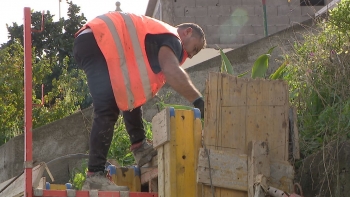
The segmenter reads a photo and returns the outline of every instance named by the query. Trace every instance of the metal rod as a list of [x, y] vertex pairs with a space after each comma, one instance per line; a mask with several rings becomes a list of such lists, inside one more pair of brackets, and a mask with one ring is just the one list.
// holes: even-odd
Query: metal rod
[[24, 107], [25, 135], [24, 158], [25, 164], [24, 162], [25, 174], [25, 186], [24, 197], [33, 197], [32, 184], [32, 163], [33, 165], [32, 156], [32, 64], [31, 49], [32, 45], [31, 40], [31, 11], [29, 7], [25, 7], [24, 10]]
[[263, 7], [264, 21], [264, 31], [265, 37], [268, 36], [268, 32], [267, 19], [266, 3], [266, 0], [262, 0]]

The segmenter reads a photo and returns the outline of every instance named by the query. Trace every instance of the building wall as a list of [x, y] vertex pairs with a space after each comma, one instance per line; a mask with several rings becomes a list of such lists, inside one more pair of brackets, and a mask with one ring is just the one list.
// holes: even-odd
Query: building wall
[[[198, 24], [202, 27], [206, 34], [208, 46], [215, 48], [217, 44], [222, 48], [236, 48], [252, 42], [264, 37], [263, 12], [262, 0], [158, 0], [161, 5], [158, 9], [162, 9], [162, 20], [173, 25], [186, 22], [193, 22]], [[300, 0], [275, 0], [267, 0], [267, 13], [268, 33], [272, 34], [287, 28], [294, 24], [310, 19], [322, 6], [300, 6]], [[325, 0], [326, 5], [331, 0]]]

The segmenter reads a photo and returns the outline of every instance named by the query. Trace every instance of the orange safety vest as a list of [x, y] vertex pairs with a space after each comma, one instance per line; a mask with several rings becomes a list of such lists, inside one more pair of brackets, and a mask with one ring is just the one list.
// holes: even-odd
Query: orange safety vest
[[[119, 12], [110, 12], [94, 19], [82, 27], [75, 35], [76, 37], [82, 31], [87, 28], [91, 29], [98, 45], [106, 60], [112, 87], [116, 102], [121, 111], [131, 110], [142, 105], [155, 96], [156, 94], [165, 83], [165, 77], [161, 71], [157, 74], [153, 73], [146, 54], [145, 47], [145, 38], [147, 34], [172, 34], [180, 39], [176, 28], [158, 20], [145, 16]], [[184, 49], [184, 56], [180, 64], [181, 66], [188, 56]]]

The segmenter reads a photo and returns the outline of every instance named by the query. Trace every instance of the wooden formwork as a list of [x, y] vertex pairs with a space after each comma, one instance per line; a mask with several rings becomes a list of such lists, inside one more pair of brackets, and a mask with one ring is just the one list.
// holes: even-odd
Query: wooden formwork
[[[252, 146], [249, 150], [249, 143], [259, 142], [256, 147], [263, 146], [262, 143], [268, 144], [268, 149], [264, 149], [268, 158], [270, 169], [265, 171], [269, 177], [269, 184], [279, 188], [283, 187], [286, 191], [290, 191], [293, 177], [293, 167], [288, 163], [289, 153], [288, 145], [289, 143], [289, 107], [288, 89], [287, 84], [281, 80], [250, 79], [244, 78], [238, 78], [231, 75], [218, 73], [210, 73], [205, 95], [206, 101], [204, 136], [204, 140], [205, 148], [212, 152], [211, 155], [217, 157], [226, 158], [233, 154], [231, 158], [237, 161], [243, 161], [241, 166], [236, 169], [241, 169], [246, 168], [246, 174], [241, 174], [236, 180], [237, 185], [228, 187], [215, 187], [215, 197], [248, 197], [247, 191], [253, 187], [255, 177], [253, 178], [248, 178], [249, 173], [256, 175], [257, 170], [253, 171], [251, 166], [254, 161], [248, 162], [249, 158], [252, 154]], [[211, 196], [211, 188], [207, 182], [202, 180], [202, 194], [197, 197], [207, 197]], [[205, 163], [205, 157], [202, 158], [202, 170], [208, 167]], [[287, 173], [281, 172], [276, 174], [277, 170], [285, 169]], [[221, 179], [232, 181], [228, 178], [221, 175]], [[216, 166], [217, 168], [216, 173], [219, 173], [220, 166]], [[231, 168], [231, 173], [238, 173]], [[215, 171], [215, 165], [211, 168]], [[215, 173], [213, 179], [217, 178]], [[198, 172], [199, 175], [204, 172]], [[242, 182], [246, 182], [245, 186]], [[217, 164], [225, 166], [224, 164]]]
[[201, 147], [202, 127], [200, 117], [200, 113], [198, 109], [188, 110], [176, 110], [172, 108], [166, 108], [155, 116], [152, 121], [153, 131], [153, 146], [158, 150], [158, 197], [178, 197], [189, 196], [193, 197], [197, 196], [198, 189], [196, 179], [196, 172], [199, 149]]

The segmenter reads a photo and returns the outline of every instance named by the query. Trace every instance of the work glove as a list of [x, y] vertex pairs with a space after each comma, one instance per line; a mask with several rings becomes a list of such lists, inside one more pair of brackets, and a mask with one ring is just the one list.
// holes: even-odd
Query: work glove
[[204, 101], [202, 97], [200, 97], [194, 101], [193, 104], [195, 107], [196, 108], [198, 108], [200, 110], [201, 114], [201, 118], [204, 119]]

